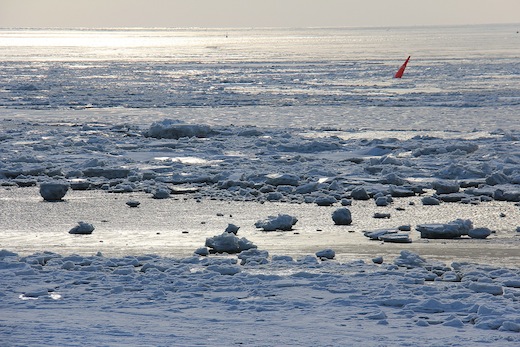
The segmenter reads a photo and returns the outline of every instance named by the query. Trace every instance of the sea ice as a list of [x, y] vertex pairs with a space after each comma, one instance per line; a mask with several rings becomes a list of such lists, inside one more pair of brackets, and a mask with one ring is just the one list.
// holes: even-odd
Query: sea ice
[[[5, 345], [140, 345], [343, 345], [415, 345], [520, 346], [519, 294], [520, 276], [517, 265], [510, 268], [456, 261], [449, 266], [426, 260], [422, 253], [437, 249], [453, 259], [463, 254], [481, 262], [481, 254], [505, 252], [495, 258], [515, 262], [518, 225], [518, 206], [501, 202], [520, 202], [518, 110], [517, 57], [511, 25], [479, 28], [332, 30], [235, 31], [223, 45], [222, 31], [183, 30], [180, 41], [176, 31], [66, 31], [70, 35], [113, 41], [113, 37], [167, 42], [168, 47], [117, 47], [107, 50], [95, 46], [48, 48], [60, 32], [37, 30], [37, 47], [26, 46], [29, 31], [9, 29], [0, 34], [26, 43], [16, 49], [6, 49], [0, 73], [2, 115], [0, 119], [0, 195], [2, 241], [22, 252], [0, 251], [0, 341]], [[185, 258], [171, 258], [185, 243], [170, 242], [178, 225], [167, 208], [196, 219], [200, 211], [189, 203], [201, 205], [208, 201], [233, 204], [251, 222], [256, 203], [268, 214], [281, 213], [255, 225], [266, 230], [291, 230], [300, 214], [299, 237], [290, 233], [263, 234], [244, 224], [243, 230], [261, 243], [276, 242], [279, 249], [287, 248], [291, 255], [270, 255], [247, 240], [228, 232], [207, 239], [206, 244]], [[35, 211], [26, 211], [35, 199], [24, 195], [51, 180], [70, 184], [70, 189], [101, 192], [172, 198], [165, 201], [151, 199], [138, 210], [128, 210], [118, 195], [113, 206], [89, 191], [58, 204], [38, 204]], [[108, 228], [125, 228], [111, 238], [64, 238], [44, 244], [43, 238], [71, 218], [85, 218], [83, 207], [102, 212], [94, 216]], [[497, 236], [484, 241], [463, 239], [463, 250], [454, 249], [452, 241], [424, 240], [408, 245], [393, 262], [394, 245], [378, 242], [366, 246], [357, 231], [369, 226], [366, 236], [388, 240], [406, 236], [387, 224], [401, 217], [398, 223], [416, 225], [422, 237], [486, 237], [494, 229]], [[402, 30], [419, 51], [428, 45], [429, 58], [415, 63], [416, 78], [386, 83], [387, 70], [394, 58], [387, 55], [403, 39]], [[355, 231], [344, 244], [344, 234], [328, 226], [336, 202], [365, 214], [349, 228]], [[433, 51], [424, 34], [432, 30], [457, 59]], [[389, 210], [364, 201], [373, 198], [377, 205], [395, 204], [391, 220], [372, 220], [373, 212]], [[225, 220], [207, 224], [184, 236], [205, 239], [207, 229], [223, 229]], [[64, 187], [44, 188], [43, 200], [61, 200]], [[48, 245], [62, 249], [64, 255], [49, 252], [25, 253]], [[334, 224], [352, 225], [351, 215], [342, 211]], [[95, 227], [82, 221], [73, 231], [90, 233]], [[469, 220], [446, 221], [471, 217], [478, 225], [486, 218], [489, 227], [474, 228]], [[369, 254], [373, 262], [339, 260]], [[164, 219], [160, 233], [146, 222]], [[42, 224], [43, 217], [58, 215], [66, 219], [51, 219], [52, 226]], [[424, 200], [440, 206], [417, 206], [423, 194]], [[187, 45], [171, 54], [171, 43]], [[319, 208], [315, 221], [304, 213]], [[365, 45], [364, 58], [359, 60], [359, 44]], [[119, 215], [104, 206], [123, 207]], [[315, 256], [330, 256], [338, 261], [322, 261]], [[30, 219], [28, 224], [12, 225], [24, 218]], [[95, 253], [101, 248], [114, 255]], [[12, 199], [16, 190], [23, 200]], [[336, 251], [323, 250], [330, 243]], [[82, 255], [65, 255], [70, 250]], [[118, 220], [116, 227], [108, 219]]]
[[205, 125], [195, 124], [184, 124], [177, 120], [165, 119], [159, 122], [154, 122], [150, 127], [144, 134], [145, 136], [150, 137], [161, 139], [177, 139], [185, 137], [194, 137], [203, 138], [209, 136], [213, 130], [209, 126]]
[[129, 169], [118, 167], [88, 167], [81, 172], [86, 177], [103, 177], [109, 179], [116, 179], [127, 178], [130, 173]]
[[245, 250], [239, 253], [237, 256], [241, 261], [241, 265], [250, 264], [254, 262], [256, 264], [267, 264], [268, 262], [269, 252], [264, 250], [260, 250], [256, 248], [250, 248], [252, 249]]
[[432, 196], [422, 197], [421, 201], [423, 205], [438, 205], [440, 204], [440, 200]]
[[83, 234], [87, 235], [92, 233], [93, 232], [95, 228], [92, 224], [81, 221], [79, 221], [77, 226], [73, 227], [69, 232], [71, 234]]
[[468, 233], [473, 227], [472, 222], [469, 220], [458, 219], [449, 223], [441, 224], [420, 224], [416, 226], [417, 231], [421, 232], [421, 238], [440, 239], [445, 239], [458, 238], [464, 235], [468, 235]]
[[351, 192], [351, 197], [356, 200], [369, 200], [370, 198], [370, 197], [364, 188], [365, 187], [355, 187]]
[[202, 256], [208, 256], [210, 253], [208, 248], [206, 247], [200, 247], [194, 251], [194, 254]]
[[388, 206], [389, 204], [389, 202], [386, 196], [379, 196], [375, 201], [376, 206]]
[[394, 234], [399, 232], [399, 230], [392, 228], [388, 228], [390, 229], [379, 229], [370, 231], [366, 231], [365, 230], [364, 235], [372, 240], [379, 240], [380, 237], [384, 235], [390, 234]]
[[227, 253], [232, 254], [241, 252], [253, 248], [258, 247], [245, 238], [239, 238], [232, 233], [224, 232], [223, 234], [206, 239], [205, 246], [210, 248], [212, 252], [217, 253]]
[[352, 218], [350, 210], [347, 208], [340, 208], [335, 210], [332, 214], [332, 218], [335, 224], [338, 225], [350, 225], [352, 222]]
[[67, 192], [70, 186], [68, 182], [44, 182], [40, 184], [40, 193], [45, 201], [59, 201], [63, 199]]
[[297, 223], [298, 219], [295, 217], [285, 214], [280, 214], [277, 216], [268, 216], [268, 218], [264, 220], [260, 220], [255, 223], [255, 227], [263, 229], [265, 231], [274, 231], [278, 230], [283, 231], [288, 231], [292, 230], [294, 225]]
[[476, 292], [482, 293], [486, 293], [494, 295], [502, 295], [503, 293], [503, 287], [499, 285], [487, 283], [475, 282], [471, 282], [473, 283], [470, 283], [468, 288]]
[[229, 223], [225, 230], [225, 232], [230, 233], [237, 234], [240, 227], [235, 225], [231, 223]]
[[320, 196], [315, 199], [315, 203], [319, 206], [330, 206], [334, 205], [337, 201], [337, 200], [335, 197], [331, 196]]
[[492, 231], [488, 228], [473, 228], [475, 229], [471, 229], [468, 231], [468, 235], [472, 238], [480, 239], [484, 239], [491, 235], [492, 233]]
[[379, 256], [372, 258], [372, 262], [376, 264], [382, 264], [384, 262], [384, 258], [382, 256]]
[[323, 260], [324, 259], [334, 259], [334, 258], [336, 254], [334, 250], [330, 249], [324, 249], [326, 250], [322, 250], [315, 253], [316, 257], [317, 257]]
[[407, 250], [403, 250], [400, 252], [400, 256], [395, 259], [394, 262], [397, 266], [401, 266], [409, 268], [422, 267], [426, 265], [427, 263], [426, 259], [413, 252]]
[[166, 199], [170, 198], [170, 191], [168, 188], [164, 187], [158, 187], [153, 193], [153, 198], [156, 199]]
[[436, 194], [446, 194], [455, 193], [459, 192], [460, 188], [460, 186], [457, 182], [453, 182], [442, 180], [438, 180], [433, 182], [432, 187], [435, 190]]
[[275, 186], [285, 185], [294, 186], [298, 186], [299, 184], [300, 178], [297, 176], [293, 174], [270, 174], [266, 176], [266, 184], [272, 185]]
[[392, 243], [411, 243], [412, 241], [408, 233], [386, 233], [378, 237], [380, 241]]
[[126, 206], [127, 205], [130, 207], [134, 208], [139, 206], [140, 204], [140, 202], [136, 200], [129, 200], [126, 202]]

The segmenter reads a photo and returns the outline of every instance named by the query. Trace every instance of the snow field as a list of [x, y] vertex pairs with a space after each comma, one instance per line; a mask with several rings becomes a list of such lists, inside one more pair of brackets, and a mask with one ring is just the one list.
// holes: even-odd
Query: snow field
[[[311, 255], [295, 259], [258, 252], [240, 266], [235, 257], [190, 257], [176, 259], [151, 255], [110, 258], [99, 253], [93, 256], [64, 255], [48, 252], [22, 256], [3, 250], [1, 254], [0, 269], [4, 285], [1, 297], [2, 316], [0, 330], [4, 340], [11, 346], [42, 344], [74, 345], [81, 342], [81, 336], [88, 336], [90, 344], [123, 345], [145, 341], [149, 344], [168, 345], [229, 345], [238, 344], [271, 345], [281, 343], [288, 345], [329, 345], [347, 343], [373, 345], [410, 345], [419, 341], [429, 345], [480, 345], [507, 346], [520, 342], [520, 320], [518, 316], [520, 291], [520, 274], [518, 270], [456, 262], [449, 266], [435, 262], [431, 263], [411, 252], [405, 251], [393, 262], [378, 265], [359, 261], [344, 262], [322, 261]], [[326, 328], [327, 334], [319, 333]]]

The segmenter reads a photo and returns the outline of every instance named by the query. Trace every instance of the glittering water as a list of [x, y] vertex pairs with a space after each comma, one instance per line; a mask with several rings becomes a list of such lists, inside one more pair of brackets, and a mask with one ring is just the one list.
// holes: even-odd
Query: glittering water
[[[514, 25], [493, 26], [355, 29], [210, 29], [56, 30], [0, 30], [0, 106], [12, 108], [132, 108], [274, 106], [391, 107], [507, 108], [520, 106], [520, 65], [517, 58], [520, 54], [520, 38]], [[392, 79], [393, 74], [409, 54], [412, 58], [403, 79]]]

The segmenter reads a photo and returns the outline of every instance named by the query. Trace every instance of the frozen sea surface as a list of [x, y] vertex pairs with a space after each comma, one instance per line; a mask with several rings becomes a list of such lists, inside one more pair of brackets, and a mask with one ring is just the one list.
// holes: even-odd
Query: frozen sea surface
[[[444, 243], [415, 241], [410, 247], [421, 254], [449, 261], [462, 258], [476, 261], [517, 264], [519, 210], [515, 203], [519, 198], [518, 137], [513, 107], [501, 129], [480, 123], [468, 130], [464, 118], [444, 116], [445, 122], [436, 121], [438, 108], [417, 109], [413, 121], [392, 122], [376, 116], [380, 108], [306, 107], [191, 108], [169, 109], [2, 110], [2, 151], [0, 172], [3, 177], [1, 194], [3, 247], [24, 253], [45, 250], [67, 250], [74, 253], [96, 252], [98, 248], [111, 254], [150, 252], [165, 255], [187, 255], [203, 245], [206, 238], [222, 232], [229, 222], [236, 224], [256, 243], [278, 253], [302, 254], [336, 246], [339, 257], [351, 258], [376, 256], [378, 252], [390, 254], [402, 246], [390, 245], [381, 246], [362, 237], [361, 231], [410, 225], [412, 238], [417, 239], [416, 225], [424, 223], [446, 223], [459, 218], [472, 220], [475, 227], [487, 227], [496, 232], [490, 239]], [[354, 222], [350, 228], [334, 228], [330, 215], [343, 198], [349, 198], [353, 189], [360, 186], [375, 194], [389, 195], [396, 185], [424, 191], [411, 198], [397, 198], [388, 207], [377, 207], [373, 200], [353, 202]], [[161, 122], [171, 117], [182, 124], [203, 124], [215, 132], [202, 138], [159, 139], [143, 136], [154, 122]], [[35, 188], [18, 188], [56, 179], [72, 183], [83, 181], [95, 191], [70, 191], [62, 203], [45, 203]], [[469, 203], [444, 203], [439, 206], [422, 206], [421, 197], [434, 194], [433, 184], [438, 181], [455, 182], [466, 187], [459, 191]], [[263, 235], [252, 226], [256, 221], [280, 213], [286, 213], [298, 217], [297, 232]], [[95, 223], [97, 230], [105, 230], [104, 236], [79, 239], [64, 233], [81, 220]], [[172, 195], [172, 200], [157, 200], [150, 198], [155, 188], [176, 186], [198, 190], [195, 194]], [[269, 184], [268, 175], [293, 175], [297, 182], [278, 186]], [[481, 201], [483, 196], [492, 200], [497, 191], [508, 191], [510, 201]], [[313, 201], [322, 196], [334, 198], [335, 205], [319, 208]], [[135, 198], [143, 203], [138, 209], [129, 209], [124, 202]], [[372, 219], [375, 212], [391, 213], [391, 219]], [[477, 108], [470, 111], [481, 116], [486, 108]], [[360, 113], [359, 117], [347, 118], [351, 112]], [[310, 185], [310, 190], [300, 190], [303, 185]], [[454, 123], [448, 131], [443, 124]], [[384, 109], [397, 114], [399, 109]], [[257, 125], [260, 117], [266, 124]]]
[[[3, 54], [0, 60], [0, 105], [7, 107], [37, 108], [130, 107], [139, 108], [249, 106], [365, 106], [388, 107], [502, 107], [519, 105], [518, 27], [514, 25], [491, 26], [402, 28], [332, 29], [182, 30], [0, 30], [0, 44]], [[404, 79], [392, 79], [393, 74], [408, 55], [412, 57]]]
[[[519, 34], [516, 25], [432, 28], [261, 30], [35, 30], [19, 29], [0, 30], [0, 250], [0, 340], [3, 346], [78, 345], [124, 345], [225, 346], [236, 345], [335, 346], [348, 344], [358, 346], [518, 346], [520, 342], [519, 290], [520, 164]], [[230, 223], [240, 227], [238, 235], [254, 243], [259, 249], [234, 255], [193, 256], [207, 238], [220, 235]], [[418, 224], [448, 223], [457, 219], [470, 220], [473, 226], [494, 231], [485, 239], [420, 239]], [[408, 226], [411, 243], [401, 244], [368, 240], [362, 231]], [[291, 231], [263, 232], [254, 222], [282, 213], [299, 219]], [[71, 185], [62, 202], [44, 202], [38, 189], [46, 182]], [[351, 225], [335, 226], [330, 215], [344, 204], [353, 213]], [[92, 235], [72, 235], [67, 232], [80, 221], [95, 225]], [[408, 54], [413, 56], [402, 81], [390, 78]], [[324, 250], [335, 251], [335, 260], [319, 259], [315, 253]], [[138, 208], [129, 208], [128, 200], [141, 202]], [[425, 196], [439, 205], [423, 205]], [[387, 206], [375, 206], [382, 198]]]
[[230, 258], [174, 258], [151, 256], [107, 257], [100, 253], [93, 256], [63, 256], [49, 252], [22, 257], [3, 251], [0, 257], [0, 268], [3, 286], [1, 300], [0, 335], [5, 346], [51, 345], [72, 346], [84, 343], [115, 346], [125, 345], [214, 346], [244, 345], [331, 346], [347, 344], [357, 346], [413, 346], [419, 344], [434, 346], [517, 346], [520, 341], [520, 319], [518, 315], [518, 270], [457, 263], [452, 267], [430, 262], [409, 253], [403, 253], [397, 260], [401, 267], [392, 263], [377, 265], [357, 261], [341, 263], [333, 261], [319, 262], [314, 258], [303, 258], [296, 261], [289, 258], [278, 258], [263, 264], [252, 261], [245, 265], [238, 265]]
[[[272, 254], [298, 256], [315, 253], [324, 249], [333, 248], [336, 252], [336, 258], [344, 261], [356, 259], [369, 260], [377, 256], [396, 257], [401, 249], [407, 249], [429, 258], [445, 262], [460, 261], [470, 261], [505, 266], [516, 266], [520, 260], [520, 236], [515, 230], [520, 219], [519, 208], [508, 202], [491, 202], [477, 207], [466, 204], [445, 204], [438, 206], [422, 206], [419, 198], [402, 198], [387, 208], [378, 207], [371, 201], [357, 201], [350, 207], [353, 217], [353, 224], [345, 226], [334, 225], [331, 216], [338, 206], [322, 207], [311, 204], [297, 204], [274, 202], [267, 203], [205, 200], [201, 202], [190, 197], [181, 197], [168, 200], [157, 200], [144, 193], [120, 194], [110, 194], [100, 191], [83, 192], [75, 191], [68, 194], [64, 202], [45, 203], [35, 188], [18, 188], [3, 191], [0, 200], [2, 211], [2, 237], [0, 248], [12, 250], [25, 255], [44, 250], [60, 253], [90, 255], [100, 251], [107, 255], [114, 256], [155, 254], [167, 257], [190, 257], [196, 249], [204, 246], [206, 238], [221, 234], [230, 223], [240, 226], [239, 235], [251, 241], [261, 249], [269, 250]], [[449, 222], [458, 218], [473, 220], [474, 226], [492, 228], [496, 233], [485, 241], [467, 238], [452, 240], [424, 240], [416, 230], [411, 233], [413, 243], [404, 245], [372, 241], [363, 235], [363, 231], [410, 225], [413, 231], [417, 224]], [[298, 222], [292, 231], [264, 232], [254, 226], [256, 221], [280, 213], [288, 214], [298, 218]], [[79, 220], [93, 223], [96, 228], [93, 234], [88, 236], [71, 235], [67, 233]], [[386, 212], [392, 215], [391, 219], [373, 219], [375, 212]], [[141, 201], [139, 208], [129, 208], [125, 202], [131, 199]]]

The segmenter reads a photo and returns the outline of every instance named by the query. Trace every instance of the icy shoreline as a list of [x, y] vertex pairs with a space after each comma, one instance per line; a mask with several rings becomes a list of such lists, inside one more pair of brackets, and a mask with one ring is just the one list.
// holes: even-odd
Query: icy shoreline
[[[510, 243], [513, 249], [517, 239], [519, 222], [520, 180], [518, 143], [520, 136], [515, 128], [477, 131], [447, 130], [434, 132], [411, 130], [377, 131], [377, 123], [370, 129], [349, 130], [344, 128], [348, 121], [333, 128], [293, 127], [301, 111], [310, 112], [312, 108], [257, 109], [240, 108], [242, 125], [231, 124], [238, 114], [232, 109], [181, 109], [165, 111], [180, 116], [177, 120], [159, 118], [165, 113], [148, 110], [108, 110], [58, 111], [2, 110], [0, 177], [2, 209], [9, 212], [2, 228], [16, 239], [16, 230], [34, 230], [31, 223], [44, 216], [54, 216], [41, 222], [41, 232], [69, 230], [79, 221], [94, 222], [108, 230], [147, 230], [157, 233], [173, 228], [194, 234], [219, 212], [239, 218], [241, 231], [252, 232], [251, 227], [257, 220], [283, 213], [320, 222], [299, 222], [303, 232], [327, 229], [332, 224], [330, 218], [333, 209], [343, 206], [356, 210], [352, 231], [360, 232], [384, 228], [410, 227], [413, 240], [416, 225], [427, 223], [447, 223], [460, 218], [471, 220], [475, 228], [488, 228], [493, 234], [480, 244]], [[253, 126], [266, 110], [278, 113], [277, 125]], [[49, 199], [63, 199], [65, 203], [39, 204], [41, 197], [33, 190], [45, 187]], [[325, 109], [334, 119], [340, 119], [346, 108]], [[178, 214], [178, 207], [185, 222], [168, 222], [167, 213]], [[210, 237], [224, 230], [223, 222], [215, 226], [209, 223], [205, 230], [212, 228]], [[140, 207], [133, 210], [123, 203], [132, 200], [144, 200]], [[99, 192], [96, 199], [89, 203], [85, 200], [92, 192]], [[235, 203], [232, 209], [219, 207], [219, 203]], [[115, 212], [102, 218], [93, 218], [104, 214], [103, 209]], [[359, 119], [367, 126], [373, 121], [367, 117]], [[200, 209], [206, 209], [205, 216], [196, 217]], [[33, 199], [24, 209], [24, 197]], [[460, 129], [466, 126], [463, 119], [458, 119]], [[175, 200], [187, 202], [184, 206], [174, 204]], [[508, 113], [503, 120], [516, 118]], [[209, 214], [210, 208], [223, 209]], [[424, 113], [424, 119], [435, 115]], [[316, 205], [329, 209], [316, 210]], [[251, 213], [258, 208], [264, 213]], [[388, 220], [372, 218], [378, 215]], [[113, 199], [125, 200], [118, 204]], [[120, 241], [116, 248], [124, 246]]]
[[[85, 335], [95, 345], [125, 345], [143, 342], [153, 345], [343, 345], [347, 338], [354, 345], [517, 346], [520, 342], [518, 246], [520, 211], [519, 135], [515, 127], [500, 130], [448, 131], [427, 134], [413, 129], [379, 132], [376, 128], [349, 130], [343, 126], [331, 127], [288, 126], [294, 113], [284, 114], [277, 126], [231, 125], [229, 121], [198, 122], [191, 118], [171, 121], [145, 111], [131, 122], [125, 121], [127, 111], [113, 110], [115, 117], [103, 119], [103, 111], [96, 110], [88, 120], [69, 110], [40, 120], [40, 112], [8, 110], [1, 121], [0, 192], [1, 227], [0, 280], [4, 289], [0, 293], [0, 336], [11, 345], [75, 345], [83, 343]], [[220, 234], [232, 223], [239, 228], [238, 234], [258, 246], [254, 252], [235, 255], [192, 256], [210, 238]], [[448, 223], [458, 219], [469, 219], [475, 227], [494, 231], [485, 239], [460, 238], [452, 240], [421, 239], [416, 226]], [[407, 226], [413, 243], [399, 244], [368, 240], [363, 231]], [[267, 232], [255, 227], [256, 222], [283, 213], [298, 219], [292, 230]], [[335, 225], [331, 215], [339, 208], [349, 208], [353, 221], [347, 225]], [[89, 227], [89, 235], [68, 234], [81, 221]]]
[[[205, 30], [3, 30], [0, 98], [0, 346], [235, 346], [520, 346], [520, 148], [517, 27], [513, 24], [500, 26], [370, 29], [327, 29]], [[404, 79], [391, 79], [404, 55], [413, 55]], [[237, 254], [211, 254], [218, 249], [237, 252], [250, 248]]]
[[1, 294], [2, 315], [0, 329], [3, 341], [12, 346], [41, 344], [72, 345], [79, 343], [80, 336], [89, 336], [89, 343], [114, 345], [131, 344], [144, 341], [148, 344], [185, 346], [249, 344], [254, 345], [343, 345], [347, 338], [350, 344], [367, 346], [424, 344], [432, 346], [469, 345], [513, 346], [520, 342], [519, 294], [520, 274], [518, 270], [455, 262], [449, 266], [439, 263], [431, 263], [413, 253], [405, 251], [392, 263], [370, 264], [360, 261], [346, 262], [320, 261], [313, 255], [294, 260], [290, 257], [257, 255], [239, 266], [235, 257], [191, 257], [179, 259], [149, 256], [104, 257], [100, 252], [94, 256], [63, 256], [49, 251], [22, 257], [4, 250], [0, 252], [0, 269], [5, 287]]
[[[435, 206], [421, 206], [421, 197], [399, 198], [390, 206], [379, 207], [372, 201], [355, 201], [348, 207], [352, 214], [352, 224], [343, 226], [334, 225], [331, 214], [339, 207], [275, 202], [258, 203], [252, 202], [205, 200], [199, 201], [193, 196], [178, 195], [165, 200], [154, 199], [147, 193], [110, 194], [100, 190], [83, 191], [77, 190], [69, 191], [63, 202], [45, 202], [35, 187], [24, 188], [10, 187], [1, 191], [0, 202], [4, 216], [1, 224], [3, 237], [0, 247], [12, 250], [23, 255], [44, 251], [60, 253], [90, 255], [100, 251], [110, 256], [139, 255], [151, 253], [163, 256], [190, 256], [198, 248], [204, 246], [205, 239], [222, 233], [231, 222], [239, 227], [238, 235], [252, 241], [261, 249], [280, 254], [288, 254], [295, 257], [314, 253], [325, 248], [334, 248], [337, 259], [344, 261], [355, 259], [368, 260], [375, 256], [395, 257], [401, 248], [411, 250], [429, 258], [447, 262], [460, 260], [498, 265], [516, 266], [520, 260], [517, 250], [520, 244], [520, 236], [515, 230], [519, 217], [518, 207], [508, 202], [489, 202], [478, 206], [458, 203], [446, 203]], [[484, 240], [466, 238], [451, 240], [429, 240], [420, 238], [420, 233], [415, 230], [418, 224], [448, 222], [458, 218], [470, 219], [476, 227], [490, 227], [496, 232]], [[400, 225], [410, 225], [413, 243], [405, 245], [372, 241], [363, 235], [363, 231], [388, 228], [396, 228]], [[253, 225], [257, 221], [281, 213], [288, 214], [300, 219], [292, 231], [264, 232]], [[86, 221], [94, 224], [96, 229], [92, 235], [84, 236], [70, 235], [66, 233], [79, 221]], [[372, 216], [378, 212], [386, 212], [392, 214], [390, 219], [377, 219]], [[132, 199], [140, 202], [139, 208], [131, 208], [125, 203]]]

